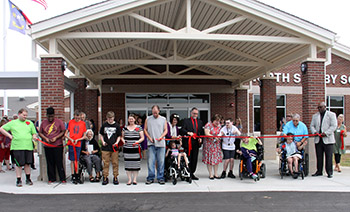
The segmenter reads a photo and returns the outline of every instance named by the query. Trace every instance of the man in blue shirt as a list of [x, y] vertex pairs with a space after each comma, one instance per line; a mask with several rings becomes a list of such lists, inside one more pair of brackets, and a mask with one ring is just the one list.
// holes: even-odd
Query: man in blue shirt
[[[298, 114], [294, 114], [292, 120], [286, 123], [286, 124], [284, 127], [282, 135], [286, 135], [289, 133], [291, 133], [295, 135], [306, 135], [308, 134], [308, 130], [306, 125], [302, 122], [300, 120], [300, 115]], [[294, 137], [294, 140], [297, 142], [301, 142], [306, 145], [308, 136], [301, 136], [299, 137]]]

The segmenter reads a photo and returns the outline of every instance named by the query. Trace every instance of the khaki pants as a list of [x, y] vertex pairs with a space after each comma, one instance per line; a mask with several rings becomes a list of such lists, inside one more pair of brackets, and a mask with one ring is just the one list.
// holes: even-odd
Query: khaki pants
[[103, 170], [103, 175], [104, 177], [108, 177], [109, 172], [109, 168], [110, 162], [112, 162], [113, 170], [113, 175], [114, 177], [118, 177], [119, 173], [118, 174], [119, 164], [119, 153], [118, 151], [114, 152], [106, 151], [102, 151]]

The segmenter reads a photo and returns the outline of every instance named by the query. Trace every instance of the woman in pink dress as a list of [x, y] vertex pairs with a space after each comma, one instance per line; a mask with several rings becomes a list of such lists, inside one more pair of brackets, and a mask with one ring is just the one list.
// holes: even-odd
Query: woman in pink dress
[[[211, 138], [206, 138], [204, 139], [203, 148], [203, 156], [202, 160], [204, 164], [207, 164], [207, 168], [209, 173], [209, 179], [213, 180], [214, 178], [219, 179], [220, 179], [219, 175], [218, 174], [218, 166], [222, 161], [222, 153], [220, 141], [220, 138], [217, 138], [213, 137]], [[211, 122], [209, 122], [205, 125], [204, 129], [206, 137], [207, 136], [219, 136], [221, 127], [220, 123], [221, 118], [222, 120], [222, 115], [216, 114], [211, 118]], [[213, 173], [213, 169], [214, 171], [214, 176]]]

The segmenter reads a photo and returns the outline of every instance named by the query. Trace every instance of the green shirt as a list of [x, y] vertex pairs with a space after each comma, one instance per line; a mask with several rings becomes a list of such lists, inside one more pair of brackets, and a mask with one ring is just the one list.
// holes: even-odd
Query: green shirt
[[10, 150], [33, 150], [33, 148], [32, 135], [37, 133], [33, 123], [32, 122], [28, 120], [22, 121], [18, 119], [9, 122], [3, 126], [1, 127], [7, 131], [11, 131], [13, 138], [11, 142], [11, 145]]
[[241, 142], [241, 147], [243, 147], [248, 150], [253, 150], [257, 151], [256, 145], [258, 142], [258, 140], [253, 138], [249, 138], [249, 140], [248, 144], [247, 144], [243, 142]]

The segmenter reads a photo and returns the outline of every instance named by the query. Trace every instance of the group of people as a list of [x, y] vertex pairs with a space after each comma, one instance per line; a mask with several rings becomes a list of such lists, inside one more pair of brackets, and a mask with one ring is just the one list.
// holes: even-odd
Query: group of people
[[[43, 143], [46, 157], [48, 180], [50, 184], [56, 181], [56, 169], [61, 183], [66, 183], [66, 174], [63, 166], [64, 148], [68, 146], [68, 157], [71, 163], [72, 182], [77, 185], [80, 181], [79, 163], [84, 163], [88, 172], [90, 182], [101, 182], [106, 186], [109, 182], [109, 170], [111, 162], [113, 169], [113, 185], [119, 185], [119, 150], [123, 151], [125, 170], [128, 178], [127, 185], [137, 185], [137, 179], [141, 166], [142, 151], [147, 150], [147, 161], [148, 173], [145, 184], [152, 184], [156, 180], [161, 185], [165, 184], [164, 168], [166, 155], [170, 154], [177, 157], [179, 161], [183, 157], [190, 172], [191, 180], [198, 180], [196, 174], [199, 148], [203, 146], [202, 161], [207, 167], [210, 180], [228, 177], [235, 178], [233, 171], [235, 154], [240, 153], [247, 161], [247, 169], [252, 178], [257, 177], [252, 171], [251, 163], [256, 155], [256, 143], [262, 144], [259, 138], [250, 138], [242, 133], [242, 125], [239, 119], [235, 124], [231, 118], [223, 119], [222, 115], [216, 114], [204, 125], [198, 117], [199, 113], [198, 108], [191, 108], [190, 117], [183, 119], [181, 129], [178, 128], [179, 118], [178, 114], [172, 114], [169, 122], [159, 114], [160, 108], [156, 104], [152, 108], [152, 115], [148, 116], [142, 126], [142, 119], [133, 114], [128, 115], [126, 124], [116, 122], [114, 112], [109, 111], [106, 116], [106, 120], [100, 128], [97, 142], [91, 124], [85, 120], [86, 115], [78, 111], [74, 111], [74, 117], [66, 127], [63, 121], [55, 117], [55, 110], [51, 107], [46, 109], [47, 118], [43, 120], [38, 128], [38, 133], [33, 123], [27, 120], [28, 111], [22, 108], [18, 113], [18, 119], [8, 122], [2, 120], [0, 129], [1, 137], [1, 158], [5, 158], [7, 168], [12, 169], [9, 165], [9, 155], [11, 151], [12, 160], [16, 165], [17, 186], [22, 186], [22, 166], [26, 175], [26, 184], [33, 185], [30, 176], [30, 165], [34, 162], [33, 149], [33, 141], [39, 141]], [[318, 107], [319, 112], [314, 115], [309, 130], [316, 135], [315, 140], [317, 163], [317, 171], [312, 176], [322, 176], [323, 155], [326, 154], [326, 171], [329, 177], [333, 177], [332, 158], [333, 151], [336, 159], [335, 171], [342, 172], [339, 165], [341, 155], [344, 151], [344, 144], [342, 139], [346, 136], [346, 128], [343, 123], [344, 117], [340, 114], [337, 122], [335, 113], [326, 110], [326, 105], [322, 102]], [[277, 151], [281, 151], [282, 146], [287, 150], [288, 166], [293, 177], [298, 175], [297, 163], [300, 156], [298, 151], [304, 148], [307, 143], [308, 130], [298, 114], [287, 115], [287, 122], [283, 124], [282, 134], [287, 136], [286, 140]], [[243, 136], [239, 147], [236, 147], [237, 136]], [[218, 171], [219, 165], [223, 161], [223, 170], [220, 176]], [[179, 147], [185, 150], [179, 152]], [[95, 177], [93, 171], [93, 166], [95, 170]]]
[[[341, 172], [340, 164], [341, 154], [345, 154], [345, 148], [344, 139], [347, 135], [346, 127], [344, 124], [344, 118], [343, 114], [339, 114], [336, 118], [336, 114], [326, 109], [326, 105], [323, 101], [317, 106], [318, 112], [313, 115], [310, 127], [311, 134], [315, 135], [315, 140], [314, 138], [317, 164], [317, 171], [311, 176], [323, 176], [323, 171], [324, 157], [325, 155], [325, 168], [328, 178], [333, 178], [333, 165], [332, 161], [334, 153], [335, 162], [336, 162], [334, 170], [340, 172]], [[289, 171], [295, 180], [299, 176], [298, 162], [301, 157], [300, 151], [307, 145], [308, 129], [304, 123], [300, 121], [300, 114], [288, 114], [285, 121], [283, 121], [281, 126], [282, 135], [287, 136], [286, 141], [282, 142], [276, 150], [280, 153], [284, 149], [286, 153]]]

